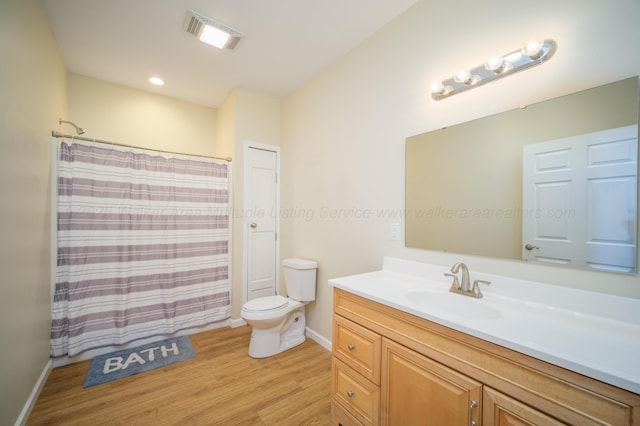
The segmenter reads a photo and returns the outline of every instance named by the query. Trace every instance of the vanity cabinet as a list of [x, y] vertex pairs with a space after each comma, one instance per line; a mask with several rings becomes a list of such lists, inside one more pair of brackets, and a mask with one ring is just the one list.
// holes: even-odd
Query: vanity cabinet
[[332, 412], [335, 423], [343, 425], [559, 425], [640, 425], [640, 395], [598, 381], [492, 343], [336, 288], [334, 292]]

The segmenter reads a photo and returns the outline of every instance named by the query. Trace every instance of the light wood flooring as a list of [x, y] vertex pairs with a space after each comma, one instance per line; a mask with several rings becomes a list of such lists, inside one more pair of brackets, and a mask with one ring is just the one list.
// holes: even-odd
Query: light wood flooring
[[311, 339], [298, 346], [275, 356], [262, 359], [252, 359], [247, 353], [251, 328], [246, 326], [233, 329], [227, 328], [210, 331], [190, 336], [196, 355], [192, 359], [119, 380], [82, 389], [90, 360], [52, 369], [26, 425], [277, 425], [330, 425], [331, 353]]

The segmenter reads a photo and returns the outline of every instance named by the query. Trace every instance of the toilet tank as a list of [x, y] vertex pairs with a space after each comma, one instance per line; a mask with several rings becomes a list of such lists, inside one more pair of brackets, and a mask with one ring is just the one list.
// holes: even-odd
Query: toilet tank
[[288, 297], [298, 301], [305, 302], [314, 301], [316, 297], [316, 278], [317, 262], [310, 260], [294, 258], [290, 259], [284, 259], [282, 263], [283, 267], [285, 284], [286, 286]]

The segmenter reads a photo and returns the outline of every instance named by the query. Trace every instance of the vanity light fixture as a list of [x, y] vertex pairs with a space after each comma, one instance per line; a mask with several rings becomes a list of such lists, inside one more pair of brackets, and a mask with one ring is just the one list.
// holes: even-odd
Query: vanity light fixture
[[495, 56], [490, 58], [483, 64], [471, 69], [458, 71], [454, 76], [439, 82], [435, 82], [432, 87], [431, 95], [434, 100], [440, 100], [469, 89], [543, 63], [552, 57], [558, 47], [555, 41], [550, 39], [542, 40], [535, 40], [530, 42], [522, 48], [502, 56]]
[[193, 10], [189, 10], [186, 18], [184, 27], [185, 31], [197, 37], [201, 41], [205, 43], [216, 47], [220, 49], [234, 49], [244, 34], [228, 26], [213, 19], [203, 15]]

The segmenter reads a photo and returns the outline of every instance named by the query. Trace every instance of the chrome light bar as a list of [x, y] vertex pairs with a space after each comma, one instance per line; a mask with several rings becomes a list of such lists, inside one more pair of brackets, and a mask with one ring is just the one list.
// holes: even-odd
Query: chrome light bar
[[552, 57], [557, 48], [556, 41], [549, 39], [542, 41], [534, 41], [530, 42], [524, 47], [500, 57], [492, 57], [486, 63], [469, 70], [462, 70], [458, 72], [453, 76], [443, 81], [434, 83], [432, 87], [431, 95], [434, 100], [441, 100], [462, 92], [543, 63]]

